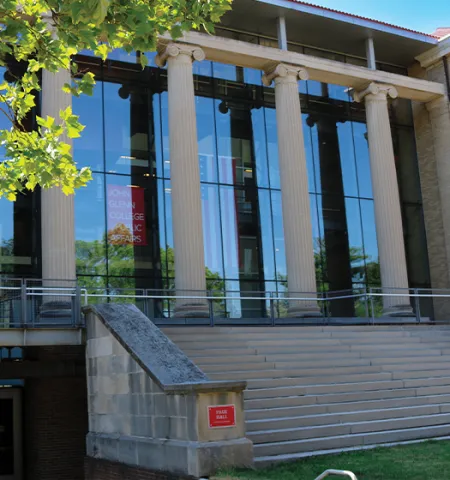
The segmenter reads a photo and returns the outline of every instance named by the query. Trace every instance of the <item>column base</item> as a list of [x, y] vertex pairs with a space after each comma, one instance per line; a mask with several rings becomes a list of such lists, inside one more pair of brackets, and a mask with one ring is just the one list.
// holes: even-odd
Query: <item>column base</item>
[[174, 309], [174, 317], [183, 318], [209, 318], [209, 308], [206, 303], [200, 302], [202, 303], [193, 303], [177, 304]]
[[411, 305], [407, 304], [402, 304], [404, 305], [399, 305], [391, 306], [383, 308], [383, 316], [398, 317], [413, 317], [414, 315]]
[[322, 317], [322, 313], [317, 305], [303, 305], [294, 303], [294, 305], [290, 305], [288, 309], [288, 317], [300, 318]]

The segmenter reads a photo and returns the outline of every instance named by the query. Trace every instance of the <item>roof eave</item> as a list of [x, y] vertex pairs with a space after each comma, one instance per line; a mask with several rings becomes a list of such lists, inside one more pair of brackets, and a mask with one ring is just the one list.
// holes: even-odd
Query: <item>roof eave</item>
[[342, 22], [353, 24], [370, 30], [374, 30], [411, 39], [422, 42], [429, 43], [430, 46], [438, 44], [438, 38], [428, 34], [413, 31], [400, 27], [373, 20], [335, 11], [318, 6], [302, 3], [295, 0], [255, 0], [258, 2], [268, 4], [279, 7], [281, 9], [287, 9], [320, 16]]

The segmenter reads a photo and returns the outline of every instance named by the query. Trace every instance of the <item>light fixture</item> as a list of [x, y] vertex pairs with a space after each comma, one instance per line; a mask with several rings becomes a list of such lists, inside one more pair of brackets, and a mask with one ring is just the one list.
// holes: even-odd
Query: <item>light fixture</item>
[[139, 186], [135, 185], [127, 185], [127, 187], [134, 188], [141, 188]]

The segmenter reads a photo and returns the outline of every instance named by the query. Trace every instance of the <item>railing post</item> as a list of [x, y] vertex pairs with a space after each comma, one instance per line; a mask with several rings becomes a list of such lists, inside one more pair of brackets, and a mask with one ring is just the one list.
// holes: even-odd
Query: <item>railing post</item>
[[81, 320], [81, 290], [77, 281], [75, 288], [75, 293], [74, 318], [74, 322], [75, 326], [77, 325], [81, 325], [82, 321]]
[[421, 323], [420, 304], [420, 299], [418, 295], [419, 292], [418, 289], [414, 289], [413, 292], [414, 296], [415, 314], [417, 323]]
[[271, 324], [273, 326], [275, 326], [275, 308], [273, 296], [273, 292], [269, 292], [269, 309]]
[[209, 314], [210, 326], [213, 327], [214, 325], [214, 308], [212, 296], [212, 292], [211, 291], [207, 291], [208, 303], [209, 310]]
[[22, 279], [21, 281], [21, 321], [23, 327], [27, 324], [27, 291], [26, 284]]

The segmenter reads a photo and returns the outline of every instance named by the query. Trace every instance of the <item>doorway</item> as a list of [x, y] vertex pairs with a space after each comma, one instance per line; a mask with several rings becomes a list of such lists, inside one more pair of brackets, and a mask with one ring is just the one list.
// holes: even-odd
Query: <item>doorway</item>
[[0, 388], [0, 480], [22, 480], [22, 417], [21, 390], [13, 388]]

